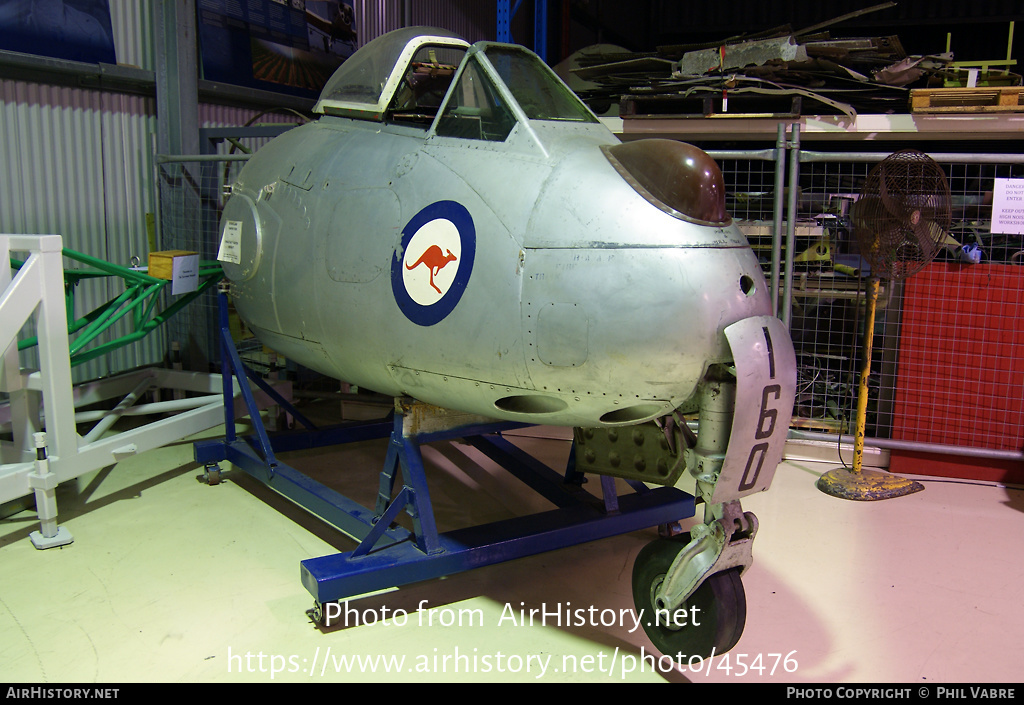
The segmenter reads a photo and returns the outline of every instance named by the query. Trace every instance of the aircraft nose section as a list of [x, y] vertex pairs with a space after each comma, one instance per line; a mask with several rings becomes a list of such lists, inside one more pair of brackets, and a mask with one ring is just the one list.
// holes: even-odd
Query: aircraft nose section
[[631, 186], [653, 204], [672, 215], [704, 224], [722, 225], [731, 221], [726, 209], [724, 181], [720, 169], [711, 157], [693, 145], [673, 140], [661, 139], [646, 139], [621, 144], [605, 148], [606, 155], [619, 173]]

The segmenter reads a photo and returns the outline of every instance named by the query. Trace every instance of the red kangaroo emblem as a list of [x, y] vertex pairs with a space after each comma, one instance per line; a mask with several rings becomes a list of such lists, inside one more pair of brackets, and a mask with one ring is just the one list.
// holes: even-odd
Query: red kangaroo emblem
[[448, 250], [446, 250], [447, 254], [443, 254], [439, 246], [435, 245], [431, 245], [413, 265], [405, 265], [408, 270], [412, 270], [424, 263], [427, 267], [430, 275], [429, 284], [440, 294], [444, 293], [434, 284], [434, 276], [450, 262], [454, 261], [458, 258]]

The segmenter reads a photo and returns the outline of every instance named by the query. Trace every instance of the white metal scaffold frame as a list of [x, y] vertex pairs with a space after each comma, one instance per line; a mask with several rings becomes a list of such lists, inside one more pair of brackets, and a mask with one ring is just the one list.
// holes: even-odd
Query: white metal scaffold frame
[[[59, 484], [141, 452], [166, 445], [223, 423], [225, 417], [221, 376], [160, 368], [147, 368], [73, 387], [68, 339], [61, 235], [0, 235], [0, 392], [8, 394], [7, 402], [0, 403], [0, 428], [10, 428], [13, 441], [0, 441], [0, 505], [34, 493], [41, 528], [30, 535], [37, 549], [65, 545], [74, 541], [69, 531], [57, 525], [56, 489]], [[40, 370], [21, 369], [17, 346], [18, 332], [34, 315], [39, 343]], [[123, 416], [174, 412], [169, 416], [128, 430], [111, 432], [114, 423]], [[170, 389], [198, 393], [196, 397], [140, 404], [135, 403], [153, 389]], [[121, 401], [110, 410], [76, 412], [75, 408], [117, 398]], [[15, 252], [28, 254], [21, 269], [13, 270], [9, 256]], [[258, 389], [254, 389], [260, 409], [277, 403]], [[274, 389], [288, 400], [291, 396], [290, 382], [277, 382]], [[247, 414], [234, 382], [236, 414]], [[77, 423], [96, 422], [84, 436], [78, 433]]]

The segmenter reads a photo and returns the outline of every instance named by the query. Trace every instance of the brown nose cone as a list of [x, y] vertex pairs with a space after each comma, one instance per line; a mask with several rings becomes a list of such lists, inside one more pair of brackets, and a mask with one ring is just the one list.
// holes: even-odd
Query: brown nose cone
[[645, 139], [608, 147], [605, 151], [613, 165], [636, 190], [663, 209], [691, 220], [715, 224], [728, 223], [730, 219], [726, 210], [724, 181], [720, 170], [714, 160], [702, 150], [687, 143], [665, 139]]

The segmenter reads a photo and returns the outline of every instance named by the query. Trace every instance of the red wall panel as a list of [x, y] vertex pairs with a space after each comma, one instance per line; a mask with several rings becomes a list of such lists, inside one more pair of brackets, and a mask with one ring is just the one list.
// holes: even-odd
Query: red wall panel
[[[899, 349], [898, 376], [894, 405], [894, 439], [1015, 451], [1024, 447], [1024, 265], [933, 263], [906, 281]], [[892, 452], [892, 471], [955, 476], [957, 466], [963, 469], [962, 477], [1024, 482], [1024, 463], [958, 463], [956, 458]]]

